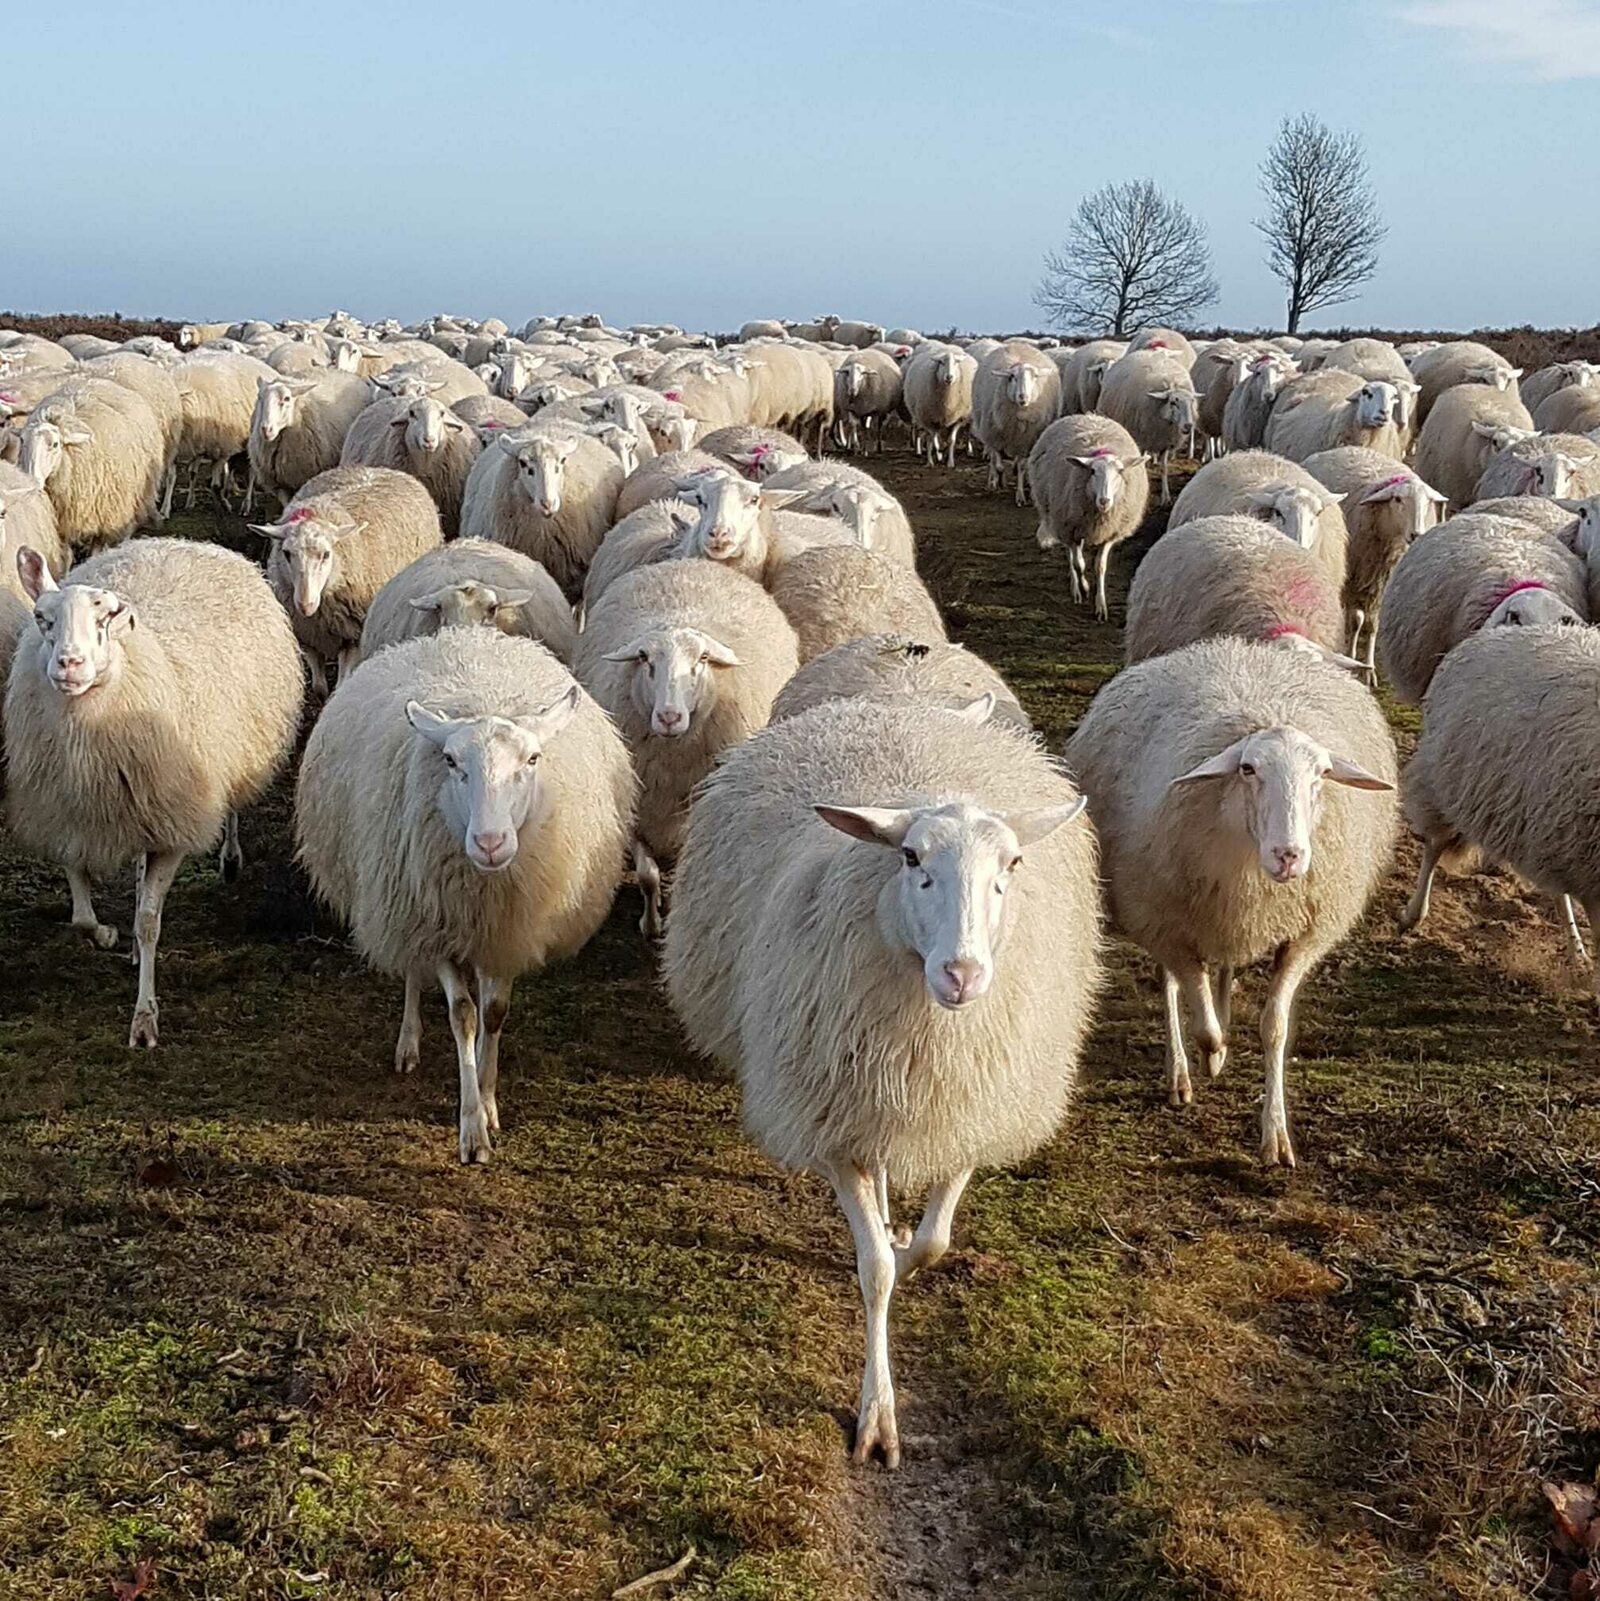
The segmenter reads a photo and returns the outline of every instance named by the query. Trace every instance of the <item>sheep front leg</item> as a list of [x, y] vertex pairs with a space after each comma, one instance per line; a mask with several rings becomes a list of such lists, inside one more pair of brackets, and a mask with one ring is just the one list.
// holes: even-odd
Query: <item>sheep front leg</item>
[[1452, 842], [1451, 840], [1424, 840], [1417, 885], [1400, 919], [1399, 928], [1403, 934], [1419, 926], [1427, 916], [1431, 899], [1431, 889], [1439, 859]]
[[939, 1261], [949, 1248], [954, 1212], [972, 1175], [970, 1168], [948, 1180], [933, 1185], [929, 1189], [923, 1215], [908, 1246], [894, 1248], [896, 1283]]
[[311, 691], [313, 695], [322, 700], [326, 700], [330, 692], [325, 664], [320, 655], [308, 647], [302, 646], [301, 651], [306, 667]]
[[161, 931], [164, 901], [184, 857], [182, 852], [151, 852], [144, 857], [139, 882], [135, 926], [135, 935], [139, 973], [137, 1002], [130, 1029], [129, 1048], [154, 1048], [158, 1043], [159, 1008], [155, 984], [156, 955]]
[[1094, 612], [1097, 621], [1104, 623], [1109, 622], [1109, 609], [1107, 595], [1107, 580], [1111, 546], [1105, 543], [1097, 548], [1095, 562]]
[[1293, 1006], [1298, 987], [1315, 963], [1316, 955], [1309, 947], [1291, 942], [1281, 947], [1276, 957], [1261, 1017], [1261, 1036], [1266, 1066], [1265, 1093], [1261, 1118], [1261, 1160], [1266, 1164], [1293, 1168], [1296, 1164], [1287, 1124], [1285, 1066]]
[[1193, 1095], [1183, 1035], [1182, 993], [1179, 981], [1172, 971], [1163, 969], [1164, 1002], [1167, 1040], [1168, 1103], [1175, 1108], [1191, 1104]]
[[72, 903], [70, 926], [75, 930], [84, 933], [98, 949], [107, 950], [114, 948], [118, 937], [116, 929], [99, 921], [92, 899], [92, 887], [89, 875], [80, 868], [67, 867], [66, 871]]
[[880, 1216], [874, 1178], [853, 1164], [829, 1168], [827, 1174], [849, 1223], [856, 1248], [857, 1271], [866, 1317], [866, 1356], [852, 1460], [859, 1465], [869, 1462], [874, 1450], [881, 1447], [887, 1467], [897, 1470], [901, 1460], [888, 1347], [888, 1313], [895, 1280], [895, 1256]]
[[223, 881], [231, 883], [237, 880], [242, 870], [243, 858], [239, 835], [239, 820], [237, 811], [230, 811], [225, 822], [224, 835], [219, 857], [219, 874]]
[[1172, 497], [1170, 487], [1170, 465], [1172, 452], [1167, 450], [1162, 452], [1161, 457], [1162, 485], [1162, 504], [1167, 505], [1171, 503]]
[[360, 660], [359, 644], [350, 644], [340, 648], [337, 659], [337, 684], [342, 685], [354, 671]]
[[663, 926], [662, 911], [662, 877], [659, 864], [641, 840], [635, 840], [633, 848], [633, 862], [636, 879], [645, 904], [639, 927], [646, 938], [654, 939], [661, 935]]
[[1203, 965], [1197, 964], [1176, 970], [1176, 975], [1187, 1009], [1193, 1038], [1210, 1077], [1220, 1074], [1225, 1045], [1222, 1028], [1213, 1006], [1212, 994], [1207, 973]]
[[1219, 1029], [1222, 1045], [1209, 1064], [1212, 1077], [1219, 1076], [1225, 1063], [1230, 1029], [1234, 982], [1234, 968], [1229, 965], [1219, 965], [1214, 972], [1207, 970], [1216, 1021]]
[[421, 1001], [422, 979], [414, 973], [407, 973], [404, 982], [403, 1014], [394, 1057], [396, 1073], [409, 1074], [415, 1071], [419, 1065], [421, 1037]]
[[458, 1055], [459, 1097], [459, 1157], [463, 1164], [486, 1163], [491, 1159], [492, 1149], [486, 1112], [479, 1094], [477, 1042], [479, 1019], [472, 991], [472, 976], [466, 967], [447, 961], [438, 969], [438, 977], [447, 999], [452, 1032]]
[[511, 981], [503, 981], [481, 971], [477, 973], [480, 1022], [477, 1078], [479, 1094], [489, 1131], [497, 1135], [500, 1130], [496, 1094], [500, 1040], [511, 1002], [513, 985]]
[[1581, 970], [1589, 966], [1589, 956], [1576, 919], [1576, 904], [1572, 896], [1562, 895], [1559, 901], [1568, 958], [1573, 966]]

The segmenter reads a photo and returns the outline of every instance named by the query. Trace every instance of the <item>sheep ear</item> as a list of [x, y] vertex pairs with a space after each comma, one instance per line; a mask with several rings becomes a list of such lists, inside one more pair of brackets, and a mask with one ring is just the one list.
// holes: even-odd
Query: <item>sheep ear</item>
[[247, 526], [253, 531], [274, 542], [283, 540], [289, 531], [288, 526], [283, 524], [265, 525], [248, 524]]
[[996, 696], [992, 691], [988, 691], [968, 703], [950, 708], [954, 715], [971, 724], [978, 725], [986, 723], [993, 714], [996, 704]]
[[16, 557], [17, 570], [25, 593], [31, 602], [36, 602], [43, 593], [53, 591], [59, 588], [42, 554], [31, 546], [23, 545], [18, 549]]
[[1214, 778], [1236, 775], [1247, 739], [1240, 739], [1212, 757], [1172, 780], [1169, 787]]
[[819, 804], [813, 807], [818, 817], [830, 826], [860, 841], [899, 849], [917, 814], [913, 811], [876, 808], [856, 808]]
[[131, 603], [122, 597], [113, 595], [115, 609], [109, 615], [107, 621], [109, 633], [114, 636], [130, 631], [136, 624], [136, 612]]
[[94, 436], [92, 432], [80, 426], [75, 427], [68, 423], [63, 423], [59, 425], [63, 443], [67, 445], [80, 445], [92, 442]]
[[697, 525], [699, 517], [686, 514], [683, 510], [673, 507], [669, 512], [669, 519], [676, 530], [681, 533], [686, 532]]
[[503, 432], [496, 436], [500, 448], [515, 459], [520, 448], [522, 441], [510, 432]]
[[521, 608], [534, 598], [534, 590], [496, 591], [494, 604], [501, 610]]
[[416, 700], [406, 702], [405, 717], [416, 732], [436, 746], [442, 747], [456, 730], [462, 726], [462, 722], [431, 711]]
[[773, 510], [785, 509], [803, 502], [806, 498], [807, 492], [802, 489], [789, 488], [773, 490], [764, 488], [760, 494], [760, 502], [763, 507]]
[[1079, 816], [1087, 806], [1087, 797], [1080, 794], [1075, 800], [1057, 807], [1038, 809], [1026, 812], [1006, 815], [1004, 819], [1018, 839], [1018, 844], [1024, 848], [1036, 843]]
[[420, 598], [414, 598], [409, 603], [411, 607], [419, 612], [433, 614], [437, 613], [441, 610], [444, 591], [441, 590]]
[[519, 725], [534, 736], [542, 746], [559, 734], [572, 720], [578, 712], [582, 691], [575, 681], [562, 696], [542, 710], [518, 719]]
[[1519, 380], [1524, 373], [1524, 369], [1519, 367], [1510, 370], [1509, 376], [1512, 381]]
[[1486, 422], [1479, 420], [1474, 420], [1471, 424], [1472, 432], [1478, 436], [1492, 440], [1500, 430], [1500, 425]]
[[1357, 764], [1334, 755], [1330, 760], [1330, 765], [1325, 777], [1330, 781], [1359, 789], [1373, 791], [1390, 791], [1396, 788], [1393, 784], [1371, 774]]
[[1338, 492], [1324, 491], [1325, 498], [1329, 505], [1337, 505], [1343, 502], [1347, 497], [1347, 492]]
[[622, 663], [640, 662], [646, 659], [646, 653], [639, 641], [626, 646], [604, 653], [602, 659], [609, 662]]
[[720, 667], [735, 667], [743, 665], [741, 660], [733, 650], [714, 637], [701, 632], [699, 638], [702, 653], [712, 665]]

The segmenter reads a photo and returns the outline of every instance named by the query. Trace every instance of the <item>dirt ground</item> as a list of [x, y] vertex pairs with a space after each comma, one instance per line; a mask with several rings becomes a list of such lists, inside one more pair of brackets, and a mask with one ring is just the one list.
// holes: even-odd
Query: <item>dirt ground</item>
[[[519, 987], [502, 1066], [503, 1143], [487, 1171], [455, 1164], [453, 1055], [440, 1004], [429, 1003], [422, 1072], [402, 1079], [389, 1070], [400, 995], [364, 970], [290, 863], [288, 781], [246, 820], [244, 878], [224, 887], [207, 862], [190, 862], [169, 903], [162, 953], [163, 1047], [135, 1057], [124, 1046], [135, 981], [124, 956], [78, 942], [56, 871], [0, 847], [0, 1596], [59, 1601], [88, 1597], [591, 1598], [696, 1551], [673, 1595], [736, 1601], [867, 1598], [1504, 1598], [1571, 1594], [1539, 1481], [1591, 1477], [1600, 1463], [1600, 1120], [1592, 994], [1565, 966], [1548, 909], [1505, 875], [1448, 881], [1420, 935], [1393, 932], [1415, 858], [1408, 844], [1362, 930], [1304, 989], [1290, 1090], [1300, 1169], [1265, 1173], [1254, 1162], [1259, 1063], [1251, 984], [1227, 1072], [1180, 1115], [1163, 1104], [1158, 989], [1144, 960], [1117, 944], [1077, 1106], [1053, 1143], [1021, 1168], [975, 1182], [948, 1262], [897, 1295], [893, 1333], [907, 1462], [901, 1474], [851, 1470], [845, 1458], [863, 1337], [847, 1231], [820, 1182], [776, 1171], [742, 1140], [734, 1090], [688, 1053], [659, 992], [630, 891], [580, 958]], [[979, 465], [935, 472], [901, 453], [870, 464], [906, 502], [953, 634], [1000, 666], [1053, 747], [1116, 667], [1120, 635], [1069, 606], [1061, 563], [1035, 549], [1031, 515], [986, 490]], [[174, 531], [249, 546], [235, 521], [195, 515]], [[1116, 609], [1161, 513], [1114, 565]], [[100, 904], [127, 937], [132, 884], [122, 882]]]

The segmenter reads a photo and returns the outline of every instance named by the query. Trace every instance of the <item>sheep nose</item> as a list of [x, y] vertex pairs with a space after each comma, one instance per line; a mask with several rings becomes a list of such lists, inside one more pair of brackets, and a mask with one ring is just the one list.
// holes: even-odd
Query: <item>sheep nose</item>
[[1285, 879], [1295, 876], [1302, 863], [1304, 854], [1301, 849], [1295, 846], [1275, 846], [1272, 852], [1277, 876]]
[[492, 862], [503, 852], [509, 835], [503, 832], [478, 832], [473, 837], [474, 848], [482, 857]]
[[981, 994], [984, 988], [984, 971], [981, 963], [971, 958], [957, 958], [943, 963], [942, 972], [947, 982], [947, 999], [955, 1004], [960, 1004]]
[[682, 721], [683, 715], [681, 711], [673, 708], [661, 708], [656, 713], [656, 720], [663, 729], [673, 729]]

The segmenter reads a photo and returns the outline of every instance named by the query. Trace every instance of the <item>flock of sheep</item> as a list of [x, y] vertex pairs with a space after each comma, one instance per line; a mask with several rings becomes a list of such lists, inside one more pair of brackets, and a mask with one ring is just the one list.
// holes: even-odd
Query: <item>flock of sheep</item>
[[[104, 949], [117, 941], [93, 907], [93, 881], [136, 863], [138, 988], [129, 1044], [158, 1043], [156, 963], [164, 898], [184, 857], [220, 845], [223, 877], [239, 871], [237, 817], [291, 761], [309, 699], [316, 715], [299, 764], [295, 825], [300, 860], [369, 962], [405, 986], [396, 1067], [418, 1065], [423, 988], [442, 987], [459, 1064], [459, 1158], [487, 1162], [498, 1128], [497, 1059], [515, 983], [593, 936], [631, 866], [671, 1001], [694, 1044], [738, 1072], [749, 1130], [776, 1159], [826, 1176], [851, 1223], [868, 1322], [856, 1458], [899, 1458], [886, 1328], [894, 1285], [946, 1251], [955, 1207], [975, 1166], [1017, 1161], [1050, 1137], [1069, 1099], [1099, 980], [1102, 911], [1164, 969], [1170, 1100], [1191, 1100], [1190, 1055], [1222, 1070], [1236, 970], [1265, 961], [1263, 1159], [1293, 1166], [1283, 1072], [1297, 988], [1358, 921], [1390, 864], [1401, 812], [1395, 745], [1369, 684], [1377, 672], [1426, 715], [1403, 806], [1425, 849], [1412, 924], [1441, 859], [1480, 848], [1560, 899], [1579, 952], [1573, 900], [1600, 919], [1592, 834], [1600, 818], [1600, 636], [1581, 626], [1600, 602], [1600, 383], [1582, 362], [1523, 377], [1483, 346], [1280, 340], [1194, 344], [1170, 329], [1070, 348], [1020, 340], [941, 342], [861, 324], [748, 324], [735, 342], [576, 318], [365, 326], [339, 312], [322, 323], [199, 325], [173, 344], [0, 333], [0, 638], [9, 826], [18, 843], [65, 867], [75, 927]], [[994, 485], [1037, 507], [1039, 543], [1063, 548], [1070, 594], [1105, 619], [1107, 557], [1144, 519], [1153, 469], [1184, 450], [1204, 458], [1134, 580], [1124, 629], [1127, 661], [1055, 760], [996, 670], [947, 638], [900, 502], [835, 448], [869, 456], [900, 428], [933, 466], [981, 448]], [[205, 487], [263, 519], [264, 566], [211, 544], [154, 536], [176, 498]], [[891, 1191], [927, 1193], [916, 1228], [895, 1226]]]

